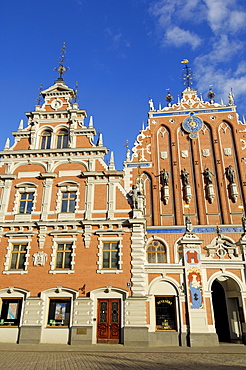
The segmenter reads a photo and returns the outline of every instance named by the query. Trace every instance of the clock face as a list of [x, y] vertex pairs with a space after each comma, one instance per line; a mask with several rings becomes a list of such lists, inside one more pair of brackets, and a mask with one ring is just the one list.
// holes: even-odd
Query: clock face
[[58, 109], [62, 107], [63, 103], [60, 99], [56, 99], [52, 101], [51, 106], [53, 109]]
[[197, 116], [193, 115], [195, 114], [191, 112], [189, 116], [190, 117], [185, 118], [182, 124], [183, 129], [187, 132], [190, 133], [190, 138], [197, 138], [197, 132], [200, 131], [203, 125], [203, 123], [202, 119]]

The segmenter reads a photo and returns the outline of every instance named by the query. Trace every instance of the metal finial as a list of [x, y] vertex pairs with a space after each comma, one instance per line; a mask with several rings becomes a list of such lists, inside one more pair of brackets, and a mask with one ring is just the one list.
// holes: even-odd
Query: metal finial
[[209, 85], [209, 88], [208, 97], [210, 101], [210, 103], [214, 103], [214, 98], [216, 94], [212, 89], [212, 86], [214, 85]]
[[41, 93], [43, 86], [41, 83], [39, 89], [39, 94], [37, 100], [37, 104], [40, 105], [41, 105], [42, 97]]
[[192, 74], [191, 69], [192, 68], [188, 67], [189, 60], [187, 59], [183, 59], [185, 60], [181, 61], [182, 64], [186, 64], [185, 65], [183, 69], [184, 72], [182, 76], [181, 77], [183, 81], [183, 84], [188, 87], [190, 87], [193, 83], [193, 78]]
[[127, 150], [129, 148], [128, 141], [127, 139], [126, 142], [123, 146], [126, 147]]
[[59, 73], [59, 79], [62, 80], [63, 80], [63, 76], [66, 71], [70, 70], [70, 68], [69, 67], [65, 67], [64, 65], [67, 60], [65, 56], [66, 52], [66, 43], [64, 42], [62, 47], [61, 50], [61, 55], [59, 59], [59, 66], [56, 68], [53, 69]]
[[170, 89], [169, 88], [165, 90], [169, 91], [168, 92], [168, 94], [167, 94], [165, 99], [168, 105], [170, 105], [173, 100], [173, 97], [170, 93]]
[[78, 89], [79, 87], [78, 82], [76, 82], [74, 90], [75, 93], [74, 98], [74, 102], [77, 102], [79, 100]]

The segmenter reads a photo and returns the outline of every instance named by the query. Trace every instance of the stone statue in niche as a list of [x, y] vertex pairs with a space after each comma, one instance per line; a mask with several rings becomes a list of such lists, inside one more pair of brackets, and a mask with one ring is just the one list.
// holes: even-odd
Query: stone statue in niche
[[184, 167], [184, 170], [181, 170], [181, 176], [182, 182], [184, 187], [188, 185], [190, 185], [189, 178], [189, 173]]
[[142, 196], [142, 193], [138, 190], [137, 185], [133, 185], [132, 188], [133, 189], [129, 192], [129, 196], [131, 197], [132, 204], [132, 208], [136, 210], [139, 209], [140, 209], [140, 196]]
[[235, 171], [232, 166], [233, 165], [229, 165], [229, 166], [226, 171], [226, 176], [230, 184], [231, 184], [235, 183]]
[[169, 172], [165, 169], [163, 169], [160, 173], [161, 184], [164, 186], [168, 186], [169, 176], [170, 178]]
[[229, 165], [229, 167], [227, 168], [225, 173], [228, 181], [229, 181], [228, 189], [229, 193], [229, 196], [234, 203], [237, 202], [238, 194], [237, 186], [235, 180], [235, 171], [232, 166], [233, 165]]
[[215, 176], [210, 169], [211, 168], [205, 168], [204, 172], [203, 172], [205, 184], [208, 185], [212, 184], [213, 182], [213, 176]]

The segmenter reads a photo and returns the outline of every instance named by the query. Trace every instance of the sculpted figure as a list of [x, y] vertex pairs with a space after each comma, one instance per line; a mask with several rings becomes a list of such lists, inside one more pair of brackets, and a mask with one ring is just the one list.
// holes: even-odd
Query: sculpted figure
[[154, 104], [152, 100], [153, 99], [149, 99], [149, 103], [148, 101], [150, 109], [150, 111], [156, 110], [154, 108]]
[[184, 167], [184, 170], [181, 170], [181, 177], [183, 185], [184, 186], [190, 185], [189, 180], [189, 173]]
[[160, 176], [161, 182], [163, 186], [167, 186], [168, 185], [169, 177], [170, 177], [169, 172], [165, 169], [163, 169], [160, 174]]
[[230, 184], [235, 183], [235, 171], [232, 167], [232, 165], [228, 165], [230, 166], [228, 167], [226, 172], [226, 176]]
[[192, 223], [189, 216], [186, 216], [185, 219], [186, 232], [191, 232], [192, 230]]
[[139, 209], [139, 197], [141, 194], [141, 192], [137, 190], [137, 185], [133, 185], [132, 188], [133, 189], [129, 192], [129, 196], [130, 196], [132, 201], [132, 205], [133, 209]]
[[213, 177], [214, 175], [210, 169], [211, 168], [206, 168], [203, 173], [204, 177], [205, 184], [208, 185], [212, 184]]

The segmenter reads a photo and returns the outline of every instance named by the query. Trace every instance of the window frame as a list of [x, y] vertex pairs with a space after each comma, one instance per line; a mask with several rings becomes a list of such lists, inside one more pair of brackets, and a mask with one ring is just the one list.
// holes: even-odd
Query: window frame
[[[71, 270], [72, 265], [71, 267], [73, 249], [73, 245], [72, 241], [71, 243], [64, 242], [66, 243], [57, 243], [56, 256], [55, 269], [58, 270]], [[69, 263], [70, 267], [67, 267], [65, 266], [66, 262], [66, 256], [69, 255]], [[58, 256], [62, 256], [61, 257], [61, 263], [62, 267], [57, 267], [58, 263]], [[66, 249], [65, 247], [70, 245], [70, 249]], [[59, 249], [59, 246], [63, 246], [64, 247], [63, 249]], [[59, 258], [60, 261], [60, 257]]]
[[[12, 271], [21, 271], [25, 270], [25, 264], [27, 256], [28, 251], [27, 246], [28, 248], [28, 244], [26, 243], [22, 244], [18, 243], [12, 245], [12, 248], [10, 256], [9, 270]], [[10, 267], [12, 266], [12, 264], [14, 255], [16, 255], [15, 268]], [[19, 268], [20, 263], [20, 259], [22, 259], [21, 255], [24, 255], [24, 260], [22, 261], [23, 267]], [[18, 250], [14, 250], [14, 247], [17, 247], [18, 245]], [[22, 247], [25, 247], [25, 250], [21, 250]]]
[[[56, 133], [56, 149], [63, 149], [68, 148], [69, 138], [69, 133], [67, 129], [63, 128]], [[63, 132], [64, 132], [64, 134], [60, 134]]]
[[[19, 206], [19, 214], [31, 214], [33, 210], [35, 194], [35, 192], [31, 192], [32, 191], [28, 192], [24, 192], [20, 193]], [[24, 210], [25, 211], [21, 212], [21, 204], [24, 203]], [[24, 195], [28, 196], [24, 199], [22, 199], [23, 194]], [[32, 199], [29, 199], [29, 195], [32, 195]], [[31, 208], [29, 211], [29, 205], [31, 202]]]
[[[157, 295], [154, 298], [155, 306], [155, 330], [158, 331], [177, 331], [177, 319], [176, 300], [176, 296], [174, 295], [170, 296], [160, 295], [162, 296]], [[173, 324], [171, 325], [174, 327], [167, 327], [170, 325], [167, 323], [164, 325], [158, 325], [157, 322], [157, 301], [158, 299], [160, 303], [162, 301], [160, 300], [166, 301], [169, 305], [170, 308], [171, 306], [168, 302], [169, 299], [169, 302], [172, 300], [172, 309], [173, 321], [172, 319]], [[163, 326], [163, 328], [157, 328], [160, 327]], [[164, 327], [166, 324], [166, 328]]]
[[[99, 236], [98, 241], [99, 241], [98, 248], [98, 259], [97, 263], [98, 267], [97, 272], [102, 274], [107, 273], [114, 273], [118, 274], [123, 272], [123, 258], [122, 247], [123, 249], [122, 240], [122, 236], [114, 237], [108, 237], [104, 235], [105, 236]], [[105, 243], [118, 243], [118, 259], [117, 268], [113, 267], [114, 268], [109, 268], [103, 267], [103, 247]]]
[[[113, 241], [111, 242], [103, 242], [102, 255], [102, 269], [118, 269], [119, 263], [119, 242]], [[114, 261], [114, 254], [116, 257], [115, 259], [118, 261]], [[109, 245], [109, 248], [105, 248], [106, 245]], [[107, 258], [105, 257], [106, 253], [109, 257]], [[108, 266], [105, 266], [105, 262], [107, 262]], [[115, 264], [114, 266], [112, 265]]]
[[[61, 194], [61, 213], [75, 213], [76, 208], [77, 192], [75, 191], [62, 191]], [[71, 194], [75, 194], [75, 196], [74, 198], [70, 197]], [[65, 194], [67, 194], [67, 196], [65, 199]], [[65, 209], [67, 210], [63, 210], [63, 206]], [[72, 211], [71, 209], [72, 207]]]
[[[59, 237], [57, 236], [53, 238], [53, 242], [52, 249], [50, 267], [49, 273], [54, 274], [70, 274], [74, 273], [75, 260], [76, 252], [75, 254], [76, 249], [76, 245], [77, 237]], [[59, 244], [70, 244], [72, 245], [71, 256], [71, 263], [70, 261], [71, 268], [56, 268], [57, 254], [57, 249]]]
[[[153, 239], [148, 242], [146, 248], [146, 257], [147, 263], [152, 264], [160, 264], [167, 263], [167, 250], [166, 246], [163, 242], [159, 240]], [[159, 255], [164, 256], [163, 261], [158, 261], [159, 257]], [[162, 247], [163, 247], [163, 251], [158, 251], [158, 248]], [[155, 243], [158, 243], [158, 245], [151, 245]], [[153, 250], [149, 250], [150, 248], [154, 248]], [[151, 259], [152, 256], [152, 261]]]
[[[1, 303], [0, 318], [0, 327], [7, 327], [5, 326], [12, 327], [19, 327], [20, 323], [21, 315], [22, 310], [23, 298], [14, 298], [16, 297], [11, 298], [1, 297], [0, 300], [2, 304]], [[10, 312], [9, 309], [9, 304], [13, 303], [11, 304], [17, 304], [16, 309], [16, 319], [12, 318], [7, 319]]]
[[[4, 263], [4, 267], [3, 274], [24, 274], [29, 273], [27, 269], [29, 264], [30, 250], [30, 246], [32, 238], [31, 234], [30, 237], [26, 238], [22, 238], [20, 237], [16, 238], [10, 236], [8, 240], [8, 244], [6, 248], [7, 252], [6, 255], [6, 259]], [[24, 269], [10, 269], [12, 255], [13, 245], [22, 245], [27, 243], [26, 252], [24, 265]]]
[[[72, 301], [71, 297], [48, 297], [49, 302], [48, 305], [48, 313], [46, 327], [49, 328], [55, 328], [60, 327], [65, 328], [70, 327]], [[66, 302], [65, 311], [65, 323], [63, 323], [63, 319], [60, 320], [55, 317], [57, 305], [58, 303], [62, 304], [61, 303], [65, 304]]]
[[[52, 131], [47, 129], [43, 131], [40, 136], [41, 140], [40, 143], [40, 149], [43, 150], [51, 149], [52, 133]], [[49, 133], [51, 135], [44, 135], [45, 133]], [[45, 137], [45, 141], [44, 139]]]

